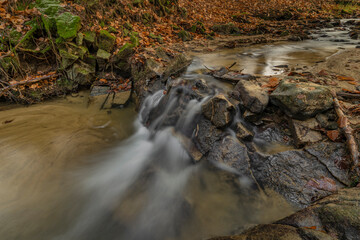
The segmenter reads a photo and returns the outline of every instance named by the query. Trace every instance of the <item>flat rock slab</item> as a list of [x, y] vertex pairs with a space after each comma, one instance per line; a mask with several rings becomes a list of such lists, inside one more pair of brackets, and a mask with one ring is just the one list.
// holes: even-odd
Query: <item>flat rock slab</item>
[[317, 114], [325, 111], [329, 109], [333, 106], [333, 99], [330, 90], [326, 87], [320, 85], [309, 83], [293, 83], [287, 80], [282, 80], [274, 92], [269, 96], [273, 104], [279, 107], [289, 116], [297, 119], [302, 120], [313, 117]]
[[90, 91], [89, 103], [88, 101], [89, 106], [96, 107], [100, 109], [109, 109], [119, 107], [121, 107], [128, 103], [129, 100], [131, 96], [131, 90], [119, 92], [112, 92], [108, 86], [93, 86], [91, 92]]

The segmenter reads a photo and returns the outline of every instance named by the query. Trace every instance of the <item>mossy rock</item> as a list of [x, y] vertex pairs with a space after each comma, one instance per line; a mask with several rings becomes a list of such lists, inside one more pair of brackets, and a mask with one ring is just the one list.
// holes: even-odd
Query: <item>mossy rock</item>
[[96, 68], [96, 57], [90, 54], [88, 54], [84, 59], [83, 61], [87, 64], [95, 68]]
[[89, 43], [92, 44], [94, 44], [96, 41], [96, 33], [91, 31], [88, 31], [82, 34], [84, 34], [84, 40]]
[[76, 37], [77, 33], [81, 26], [81, 22], [80, 17], [74, 15], [68, 12], [65, 12], [57, 17], [56, 20], [57, 32], [59, 36], [65, 39], [67, 39]]
[[134, 45], [129, 43], [125, 43], [119, 50], [117, 54], [116, 55], [116, 59], [121, 60], [127, 60], [134, 52], [133, 47], [134, 49]]
[[157, 40], [157, 42], [161, 43], [160, 44], [164, 43], [164, 41], [161, 35], [158, 36], [152, 33], [149, 34], [149, 38], [151, 38]]
[[59, 53], [61, 57], [61, 68], [64, 69], [68, 68], [70, 66], [74, 63], [79, 59], [79, 56], [69, 53], [68, 51], [64, 49], [61, 49], [60, 48]]
[[194, 33], [205, 34], [206, 30], [206, 29], [203, 23], [199, 21], [198, 21], [194, 24], [193, 24], [189, 30], [189, 31]]
[[192, 35], [188, 32], [184, 30], [180, 31], [178, 34], [179, 38], [183, 41], [189, 41], [193, 39]]
[[37, 0], [35, 5], [36, 7], [41, 13], [46, 15], [50, 17], [55, 17], [58, 13], [59, 9], [61, 8], [59, 0]]
[[134, 46], [134, 47], [138, 47], [140, 45], [139, 34], [136, 32], [131, 32], [130, 36], [130, 40]]
[[80, 61], [79, 63], [75, 63], [72, 68], [68, 71], [67, 70], [67, 75], [71, 81], [72, 80], [74, 82], [79, 84], [80, 85], [91, 85], [91, 84], [95, 79], [95, 68], [93, 67], [92, 66]]
[[116, 38], [109, 33], [109, 32], [105, 30], [101, 30], [99, 35], [98, 42], [98, 46], [99, 48], [104, 50], [108, 52], [111, 52], [115, 44]]
[[111, 53], [108, 52], [102, 49], [99, 49], [97, 52], [96, 58], [97, 57], [99, 59], [105, 60], [109, 60], [111, 56]]
[[83, 33], [78, 33], [76, 39], [76, 44], [79, 46], [83, 45], [84, 35]]
[[210, 29], [213, 30], [215, 32], [222, 34], [239, 34], [241, 30], [232, 23], [228, 23], [228, 24], [219, 25], [215, 25]]
[[79, 57], [79, 58], [83, 59], [86, 54], [88, 53], [88, 49], [87, 48], [83, 46], [79, 46], [71, 42], [70, 42], [66, 44], [67, 46], [68, 52]]

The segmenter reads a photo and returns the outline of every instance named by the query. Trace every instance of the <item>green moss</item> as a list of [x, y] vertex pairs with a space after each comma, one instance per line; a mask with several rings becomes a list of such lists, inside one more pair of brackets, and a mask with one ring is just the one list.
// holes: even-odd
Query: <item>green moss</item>
[[182, 41], [188, 41], [192, 40], [192, 35], [188, 32], [184, 30], [183, 30], [179, 32], [178, 35], [181, 40], [182, 38]]
[[61, 49], [60, 48], [59, 53], [61, 57], [61, 68], [64, 69], [68, 68], [70, 66], [78, 59], [79, 59], [79, 56], [72, 54], [67, 51], [63, 49]]
[[206, 30], [205, 27], [202, 22], [198, 21], [196, 23], [192, 25], [189, 31], [194, 33], [205, 34]]
[[96, 33], [91, 31], [88, 31], [84, 33], [84, 40], [87, 42], [92, 44], [95, 43], [96, 39]]
[[79, 57], [79, 58], [83, 59], [86, 54], [88, 53], [88, 49], [87, 48], [83, 46], [79, 46], [71, 42], [70, 42], [66, 44], [67, 46], [67, 48], [68, 52]]
[[59, 36], [65, 39], [73, 38], [76, 37], [77, 33], [81, 26], [80, 19], [80, 17], [70, 14], [72, 13], [67, 12], [58, 16], [56, 19], [57, 32]]
[[109, 32], [105, 30], [101, 30], [99, 35], [98, 42], [98, 46], [99, 48], [104, 50], [108, 52], [111, 52], [115, 44], [116, 38], [109, 33]]
[[164, 43], [163, 39], [161, 35], [158, 36], [152, 33], [151, 33], [148, 35], [150, 36], [148, 37], [156, 40], [160, 43], [162, 43], [160, 44]]
[[78, 33], [76, 39], [76, 44], [80, 46], [83, 45], [84, 34], [82, 33]]
[[140, 35], [136, 32], [131, 32], [130, 35], [130, 40], [134, 46], [134, 47], [138, 47], [140, 44], [139, 40], [139, 36], [137, 35]]
[[118, 33], [118, 32], [115, 28], [110, 26], [108, 29], [109, 32], [112, 33]]
[[107, 60], [109, 60], [111, 56], [112, 55], [108, 52], [102, 49], [100, 49], [97, 51], [97, 55], [96, 57], [100, 59]]
[[131, 24], [127, 22], [126, 21], [123, 25], [124, 28], [130, 30], [131, 32], [133, 28]]
[[58, 13], [59, 9], [61, 8], [59, 0], [37, 0], [35, 5], [38, 10], [43, 14], [47, 15], [50, 17], [55, 17]]

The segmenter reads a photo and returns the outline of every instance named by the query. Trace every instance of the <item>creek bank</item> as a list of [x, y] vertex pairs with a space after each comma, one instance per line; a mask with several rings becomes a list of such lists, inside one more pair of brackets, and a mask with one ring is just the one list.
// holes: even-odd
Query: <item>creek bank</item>
[[358, 239], [360, 232], [360, 211], [359, 207], [360, 201], [360, 188], [351, 188], [347, 189], [343, 189], [332, 195], [324, 198], [314, 203], [310, 206], [272, 224], [260, 225], [249, 229], [238, 235], [212, 238], [212, 240], [240, 240], [251, 239], [255, 240], [259, 239], [308, 240], [308, 239], [325, 240], [331, 240], [342, 239], [353, 240]]

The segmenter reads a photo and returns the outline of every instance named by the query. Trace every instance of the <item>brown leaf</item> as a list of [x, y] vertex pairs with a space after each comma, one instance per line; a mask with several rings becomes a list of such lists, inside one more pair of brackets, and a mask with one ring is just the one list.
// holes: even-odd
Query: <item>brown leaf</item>
[[332, 131], [327, 131], [326, 133], [329, 139], [333, 141], [336, 141], [339, 137], [340, 134], [338, 130], [330, 130]]

